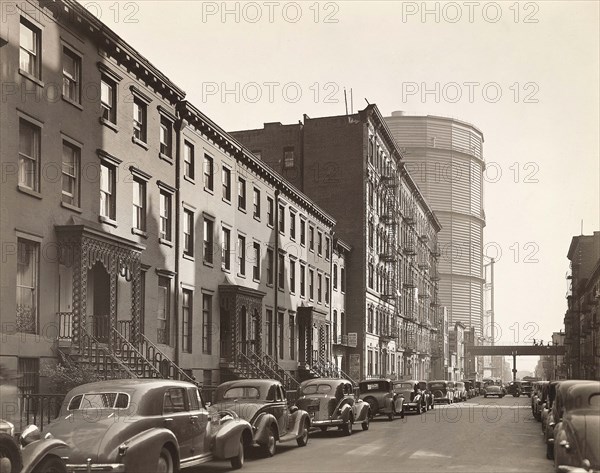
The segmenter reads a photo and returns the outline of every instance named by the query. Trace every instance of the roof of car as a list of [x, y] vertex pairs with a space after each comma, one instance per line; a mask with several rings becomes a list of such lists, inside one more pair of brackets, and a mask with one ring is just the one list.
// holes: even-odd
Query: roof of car
[[389, 378], [375, 378], [371, 379], [365, 379], [361, 381], [360, 380], [360, 384], [365, 383], [374, 383], [384, 381], [388, 382], [392, 382], [393, 381]]
[[307, 386], [313, 384], [330, 384], [334, 385], [345, 384], [352, 384], [349, 380], [337, 378], [315, 378], [307, 380], [300, 383], [300, 387]]
[[281, 384], [278, 380], [268, 379], [248, 378], [250, 379], [241, 379], [229, 381], [223, 383], [218, 387], [229, 387], [237, 385], [242, 385], [246, 386], [251, 385], [258, 387], [268, 387], [274, 384]]
[[181, 387], [195, 387], [195, 385], [189, 382], [167, 379], [137, 379], [116, 379], [100, 381], [84, 384], [73, 388], [72, 392], [83, 393], [95, 391], [108, 391], [112, 392], [117, 391], [129, 391], [135, 389], [149, 389], [166, 386]]

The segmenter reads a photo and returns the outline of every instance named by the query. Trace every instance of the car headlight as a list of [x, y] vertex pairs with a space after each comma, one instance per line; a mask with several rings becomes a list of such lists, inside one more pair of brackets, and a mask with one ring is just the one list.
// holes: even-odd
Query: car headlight
[[15, 425], [10, 422], [6, 421], [1, 421], [0, 424], [0, 433], [4, 433], [10, 435], [10, 436], [14, 436], [14, 426]]

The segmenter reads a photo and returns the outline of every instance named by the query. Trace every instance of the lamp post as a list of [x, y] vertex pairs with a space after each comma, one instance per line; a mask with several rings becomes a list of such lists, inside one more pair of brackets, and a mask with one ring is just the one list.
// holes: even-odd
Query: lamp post
[[558, 341], [554, 340], [553, 339], [554, 351], [554, 380], [558, 379], [557, 378], [557, 367], [558, 347]]

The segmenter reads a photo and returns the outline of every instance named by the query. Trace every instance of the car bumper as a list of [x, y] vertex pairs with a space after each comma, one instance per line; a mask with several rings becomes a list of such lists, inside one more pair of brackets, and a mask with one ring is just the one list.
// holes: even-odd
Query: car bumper
[[311, 427], [334, 426], [344, 425], [344, 421], [342, 419], [326, 420], [317, 420], [311, 419]]
[[108, 464], [92, 464], [91, 462], [86, 464], [68, 464], [66, 465], [68, 473], [75, 472], [102, 472], [121, 473], [125, 473], [125, 464], [120, 463]]

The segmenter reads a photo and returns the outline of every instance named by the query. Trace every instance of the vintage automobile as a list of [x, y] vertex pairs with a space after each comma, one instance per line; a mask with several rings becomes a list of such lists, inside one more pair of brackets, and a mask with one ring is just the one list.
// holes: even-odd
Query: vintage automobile
[[360, 398], [370, 405], [370, 412], [371, 418], [377, 415], [387, 415], [390, 422], [397, 414], [404, 418], [404, 405], [405, 399], [394, 391], [393, 385], [391, 380], [386, 378], [379, 379], [372, 379], [364, 380], [359, 383], [359, 388]]
[[591, 382], [572, 386], [567, 391], [564, 403], [564, 412], [561, 420], [556, 424], [554, 434], [555, 439], [554, 456], [554, 464], [557, 472], [578, 468], [595, 471], [600, 470], [600, 381]]
[[462, 401], [466, 401], [467, 399], [467, 393], [465, 385], [465, 383], [459, 381], [455, 383], [455, 400], [459, 402]]
[[548, 384], [547, 389], [543, 391], [541, 419], [541, 424], [542, 432], [545, 434], [551, 415], [550, 415], [556, 395], [556, 389], [558, 385], [559, 381], [553, 381]]
[[429, 410], [434, 408], [434, 398], [432, 393], [429, 389], [428, 387], [428, 383], [425, 381], [421, 380], [417, 382], [419, 383], [419, 388], [424, 396]]
[[244, 461], [244, 449], [252, 442], [252, 432], [249, 423], [238, 418], [234, 413], [216, 411], [210, 416], [197, 386], [186, 382], [162, 379], [117, 379], [85, 384], [71, 390], [64, 399], [58, 419], [50, 423], [44, 431], [53, 437], [64, 441], [67, 445], [62, 454], [67, 460], [67, 467], [70, 472], [86, 472], [101, 471], [146, 473], [151, 472], [169, 473], [215, 459], [229, 459], [233, 468], [240, 468]]
[[521, 394], [526, 395], [530, 398], [531, 398], [532, 394], [533, 386], [532, 382], [528, 381], [523, 381], [521, 384]]
[[66, 445], [63, 441], [51, 438], [43, 439], [39, 430], [35, 425], [28, 425], [16, 438], [14, 425], [19, 419], [20, 406], [17, 387], [14, 383], [15, 376], [0, 364], [0, 414], [8, 418], [0, 420], [0, 473], [67, 473], [66, 466], [57, 449]]
[[309, 414], [295, 406], [288, 406], [285, 390], [279, 381], [268, 379], [241, 379], [223, 383], [217, 387], [214, 393], [214, 404], [209, 408], [215, 411], [230, 412], [251, 423], [253, 434], [251, 445], [260, 447], [267, 456], [274, 456], [277, 442], [286, 442], [295, 440], [300, 447], [306, 446], [309, 438], [310, 420]]
[[507, 384], [506, 388], [507, 394], [512, 395], [514, 396], [512, 397], [519, 397], [522, 393], [521, 382], [519, 381], [512, 381]]
[[531, 401], [532, 415], [537, 421], [541, 421], [542, 408], [544, 401], [544, 392], [547, 392], [548, 381], [538, 381], [533, 384]]
[[502, 398], [506, 395], [506, 391], [502, 387], [495, 385], [488, 385], [484, 390], [484, 398], [495, 396], [501, 398]]
[[404, 397], [404, 412], [410, 412], [412, 411], [418, 414], [421, 414], [427, 411], [430, 407], [430, 401], [429, 397], [421, 388], [420, 382], [415, 380], [407, 380], [405, 381], [394, 381], [393, 386], [394, 392]]
[[441, 403], [445, 403], [450, 404], [454, 402], [454, 383], [450, 381], [440, 380], [437, 380], [428, 382], [428, 388], [432, 393], [434, 397], [434, 402]]
[[554, 429], [556, 424], [560, 422], [564, 413], [564, 407], [568, 390], [573, 386], [587, 384], [591, 381], [583, 380], [565, 380], [557, 382], [555, 397], [547, 417], [547, 424], [544, 433], [544, 437], [547, 448], [546, 455], [548, 459], [554, 459]]
[[370, 418], [368, 403], [360, 399], [351, 382], [344, 379], [315, 378], [302, 382], [298, 389], [298, 399], [296, 404], [298, 408], [308, 412], [312, 427], [318, 427], [324, 432], [330, 427], [336, 427], [343, 431], [345, 435], [351, 435], [354, 423], [360, 423], [363, 430], [368, 430]]

